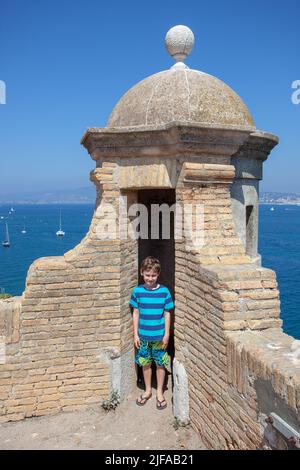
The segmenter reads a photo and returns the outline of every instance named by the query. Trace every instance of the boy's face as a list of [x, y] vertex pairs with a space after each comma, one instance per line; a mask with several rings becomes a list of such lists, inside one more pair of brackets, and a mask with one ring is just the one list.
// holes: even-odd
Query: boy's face
[[146, 285], [150, 287], [154, 287], [157, 283], [158, 277], [159, 277], [159, 273], [155, 270], [153, 269], [149, 269], [141, 272], [141, 274], [143, 278]]

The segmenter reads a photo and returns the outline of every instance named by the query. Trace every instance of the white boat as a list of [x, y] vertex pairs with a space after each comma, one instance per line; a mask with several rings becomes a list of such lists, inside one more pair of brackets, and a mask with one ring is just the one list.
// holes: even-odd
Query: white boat
[[57, 236], [64, 236], [65, 234], [66, 233], [62, 230], [61, 225], [61, 210], [60, 213], [60, 227], [58, 231], [56, 233]]
[[11, 208], [11, 212], [14, 212], [15, 211], [14, 208]]
[[270, 211], [274, 211], [275, 210], [273, 206], [272, 208], [271, 206]]
[[23, 230], [21, 232], [22, 234], [26, 234], [27, 232], [26, 233], [25, 222], [25, 216], [24, 218], [24, 223]]
[[10, 241], [9, 237], [8, 226], [6, 222], [6, 235], [5, 239], [2, 243], [2, 246], [5, 247], [9, 247], [10, 245]]

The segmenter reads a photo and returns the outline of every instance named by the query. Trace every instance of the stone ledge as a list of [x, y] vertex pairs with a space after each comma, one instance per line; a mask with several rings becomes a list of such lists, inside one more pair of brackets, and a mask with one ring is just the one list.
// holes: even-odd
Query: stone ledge
[[192, 123], [174, 121], [166, 125], [158, 126], [143, 126], [124, 128], [89, 128], [85, 133], [81, 141], [81, 143], [88, 151], [94, 160], [98, 160], [102, 155], [120, 158], [121, 157], [135, 157], [148, 156], [156, 158], [162, 156], [170, 156], [174, 157], [181, 154], [186, 155], [214, 155], [231, 156], [237, 152], [240, 147], [248, 138], [254, 128], [249, 127], [248, 129], [237, 126], [216, 126], [208, 124], [200, 125], [196, 123]]
[[[259, 332], [253, 331], [226, 332], [228, 340], [228, 353], [230, 364], [228, 368], [229, 382], [238, 387], [245, 396], [249, 395], [249, 387], [254, 386], [257, 380], [262, 380], [268, 382], [274, 393], [280, 397], [288, 408], [297, 414], [293, 417], [293, 425], [297, 424], [300, 431], [300, 417], [299, 413], [300, 403], [300, 341], [295, 340], [294, 338], [284, 333], [279, 328], [275, 328]], [[243, 361], [233, 360], [234, 356], [245, 359]], [[273, 408], [268, 411], [275, 411]], [[277, 406], [274, 400], [274, 406]], [[271, 407], [271, 401], [268, 406]]]

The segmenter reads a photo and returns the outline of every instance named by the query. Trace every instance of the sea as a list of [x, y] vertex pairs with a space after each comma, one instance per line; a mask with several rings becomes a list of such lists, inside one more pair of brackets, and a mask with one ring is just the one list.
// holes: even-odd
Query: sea
[[[24, 290], [27, 270], [35, 259], [48, 256], [60, 256], [78, 244], [87, 233], [92, 217], [94, 209], [94, 204], [53, 204], [49, 205], [17, 205], [13, 207], [5, 205], [0, 205], [0, 240], [5, 239], [5, 223], [8, 223], [11, 245], [8, 249], [0, 246], [0, 293], [9, 293], [13, 295], [21, 295]], [[276, 271], [280, 291], [281, 307], [281, 317], [283, 321], [283, 328], [286, 333], [300, 340], [300, 205], [276, 205], [272, 206], [268, 204], [259, 206], [259, 252], [262, 257], [262, 265]], [[65, 237], [57, 237], [55, 232], [59, 229], [60, 211], [62, 219], [62, 228], [65, 232]], [[25, 226], [26, 234], [21, 233]]]

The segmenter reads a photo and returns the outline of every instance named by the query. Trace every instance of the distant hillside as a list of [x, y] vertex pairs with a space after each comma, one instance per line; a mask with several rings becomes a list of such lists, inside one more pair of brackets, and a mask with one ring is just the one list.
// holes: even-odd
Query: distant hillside
[[[69, 189], [58, 191], [44, 191], [28, 193], [0, 194], [0, 204], [68, 204], [89, 203], [94, 204], [96, 197], [95, 187], [91, 185], [92, 186], [81, 188]], [[293, 193], [271, 192], [262, 192], [260, 195], [259, 202], [263, 204], [300, 204], [300, 194]]]
[[292, 193], [270, 192], [262, 192], [260, 195], [259, 201], [260, 203], [271, 204], [300, 204], [300, 194]]
[[92, 186], [88, 187], [73, 189], [57, 191], [51, 191], [39, 192], [12, 194], [6, 195], [4, 194], [0, 195], [0, 203], [3, 204], [64, 204], [87, 203], [95, 203], [96, 194], [95, 187], [91, 185]]

